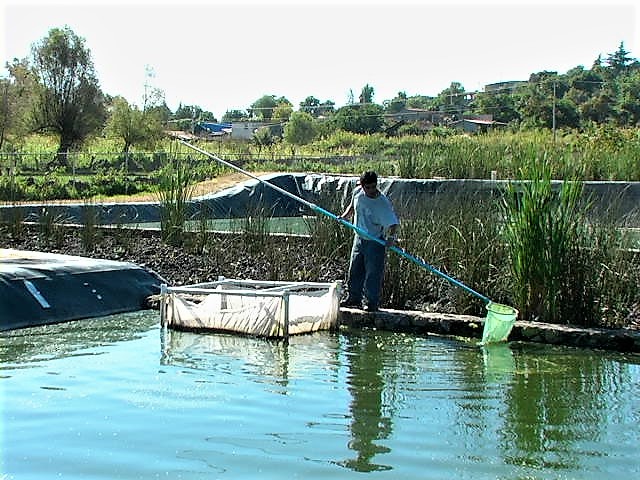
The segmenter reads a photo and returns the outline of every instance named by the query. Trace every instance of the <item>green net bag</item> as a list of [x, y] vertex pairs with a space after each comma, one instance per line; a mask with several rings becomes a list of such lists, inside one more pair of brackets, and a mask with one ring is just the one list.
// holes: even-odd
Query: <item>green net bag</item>
[[484, 324], [483, 334], [481, 343], [486, 344], [506, 341], [516, 320], [518, 314], [518, 310], [507, 305], [491, 302], [486, 305], [487, 311], [487, 315]]

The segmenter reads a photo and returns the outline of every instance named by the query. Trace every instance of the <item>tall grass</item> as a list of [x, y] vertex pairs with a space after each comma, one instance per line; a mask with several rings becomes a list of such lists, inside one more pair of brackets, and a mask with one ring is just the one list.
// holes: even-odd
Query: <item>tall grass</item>
[[23, 238], [25, 231], [23, 220], [23, 212], [19, 205], [13, 204], [11, 208], [3, 212], [2, 219], [2, 223], [6, 223], [8, 227], [8, 232], [14, 239], [19, 240]]
[[266, 249], [269, 243], [270, 239], [269, 221], [270, 217], [269, 208], [260, 201], [249, 210], [244, 218], [240, 219], [241, 227], [242, 237], [246, 251], [251, 254], [255, 254]]
[[88, 252], [92, 250], [98, 240], [98, 233], [99, 231], [97, 227], [100, 220], [100, 213], [97, 205], [94, 204], [89, 201], [85, 201], [80, 211], [81, 219], [80, 237], [82, 245], [85, 251]]
[[[402, 213], [399, 246], [443, 273], [454, 278], [477, 291], [497, 301], [507, 301], [508, 295], [502, 244], [497, 240], [499, 233], [495, 203], [491, 198], [477, 194], [460, 193], [446, 198], [439, 198], [428, 204], [397, 206]], [[437, 275], [391, 252], [387, 261], [383, 296], [387, 303], [398, 308], [421, 308], [428, 304], [430, 308], [452, 310], [460, 313], [483, 314], [483, 302]]]
[[189, 236], [190, 244], [186, 246], [191, 250], [201, 255], [209, 252], [211, 246], [210, 244], [213, 238], [212, 232], [210, 230], [210, 224], [209, 220], [210, 216], [209, 208], [204, 202], [200, 202], [198, 209], [195, 215], [196, 225], [196, 229], [193, 235]]
[[63, 244], [64, 238], [64, 224], [68, 219], [65, 215], [56, 213], [54, 208], [50, 208], [46, 205], [44, 205], [36, 216], [37, 220], [36, 220], [40, 236], [40, 240], [46, 244], [53, 244], [54, 246], [59, 247]]
[[185, 225], [188, 214], [188, 202], [192, 197], [194, 189], [192, 171], [189, 164], [189, 158], [179, 158], [175, 156], [170, 156], [159, 174], [159, 191], [161, 230], [163, 241], [171, 245], [180, 246], [184, 239]]
[[[333, 258], [337, 256], [347, 256], [352, 242], [353, 231], [343, 225], [339, 222], [321, 214], [310, 217], [305, 217], [305, 223], [310, 234], [313, 249], [320, 257]], [[345, 208], [339, 196], [332, 196], [324, 194], [318, 202], [318, 206], [337, 215], [341, 214]]]
[[604, 325], [619, 321], [621, 312], [611, 315], [610, 309], [628, 308], [640, 298], [637, 289], [639, 273], [637, 256], [624, 248], [617, 226], [603, 219], [593, 219], [589, 199], [584, 196], [582, 182], [574, 180], [562, 182], [558, 189], [552, 185], [550, 167], [542, 162], [532, 166], [524, 176], [530, 180], [510, 183], [503, 198], [502, 209], [504, 216], [504, 238], [508, 249], [513, 295], [524, 319], [556, 323], [568, 323], [584, 325]]

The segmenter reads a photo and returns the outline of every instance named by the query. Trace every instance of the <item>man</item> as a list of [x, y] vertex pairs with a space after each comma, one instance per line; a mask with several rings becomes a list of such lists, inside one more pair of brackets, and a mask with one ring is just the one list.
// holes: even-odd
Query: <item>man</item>
[[351, 201], [341, 217], [346, 220], [354, 216], [353, 224], [373, 237], [381, 239], [384, 244], [356, 233], [354, 239], [350, 259], [348, 278], [348, 296], [340, 305], [344, 307], [350, 307], [361, 308], [364, 299], [366, 303], [364, 307], [365, 311], [378, 311], [383, 278], [386, 253], [386, 248], [394, 245], [399, 221], [390, 201], [377, 187], [377, 174], [373, 171], [366, 171], [360, 176], [359, 185], [354, 191]]

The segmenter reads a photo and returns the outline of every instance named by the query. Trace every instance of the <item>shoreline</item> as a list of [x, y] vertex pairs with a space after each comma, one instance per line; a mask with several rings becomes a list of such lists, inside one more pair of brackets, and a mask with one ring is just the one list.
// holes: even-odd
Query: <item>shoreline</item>
[[[339, 321], [340, 325], [350, 328], [371, 328], [417, 334], [434, 334], [452, 337], [481, 338], [484, 324], [484, 318], [467, 315], [458, 315], [434, 312], [404, 311], [389, 309], [382, 309], [374, 313], [367, 313], [354, 309], [342, 308]], [[640, 354], [640, 330], [630, 328], [610, 329], [554, 324], [517, 320], [508, 338], [508, 343], [516, 341], [620, 352], [620, 353]]]
[[[216, 280], [220, 275], [230, 278], [269, 280], [304, 281], [305, 278], [279, 278], [271, 259], [281, 256], [300, 266], [300, 270], [315, 269], [318, 273], [314, 281], [328, 282], [345, 279], [348, 266], [348, 258], [322, 259], [322, 268], [317, 268], [318, 260], [305, 255], [304, 237], [281, 237], [261, 251], [249, 254], [242, 250], [241, 237], [225, 234], [212, 234], [212, 238], [224, 247], [198, 253], [184, 247], [172, 247], [162, 242], [158, 231], [125, 230], [100, 232], [91, 250], [83, 247], [77, 228], [61, 228], [58, 238], [43, 239], [37, 227], [25, 225], [18, 239], [11, 235], [6, 227], [0, 227], [0, 233], [4, 234], [6, 248], [73, 255], [91, 258], [130, 262], [157, 274], [171, 286], [186, 285]], [[418, 334], [432, 334], [473, 338], [481, 338], [484, 318], [443, 312], [429, 312], [409, 309], [401, 310], [383, 308], [373, 314], [354, 309], [342, 308], [339, 325], [349, 328], [376, 328]], [[522, 321], [516, 321], [508, 341], [521, 341], [634, 353], [640, 353], [640, 318], [638, 311], [627, 327], [611, 329]]]

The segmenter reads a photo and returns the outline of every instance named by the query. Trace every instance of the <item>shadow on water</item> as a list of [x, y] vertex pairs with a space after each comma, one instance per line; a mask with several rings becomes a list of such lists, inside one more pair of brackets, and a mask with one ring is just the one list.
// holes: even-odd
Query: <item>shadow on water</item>
[[0, 332], [0, 364], [5, 365], [13, 364], [28, 367], [29, 363], [35, 363], [79, 355], [94, 355], [100, 353], [91, 350], [108, 344], [133, 340], [140, 337], [146, 332], [158, 325], [159, 318], [157, 312], [148, 310], [96, 318], [80, 320], [69, 322]]
[[351, 335], [345, 338], [345, 352], [347, 356], [348, 382], [348, 388], [352, 398], [350, 406], [351, 418], [351, 440], [347, 446], [356, 453], [355, 458], [344, 460], [336, 463], [350, 469], [360, 472], [369, 472], [393, 469], [391, 466], [373, 462], [374, 457], [390, 452], [389, 448], [380, 442], [387, 439], [392, 432], [393, 425], [391, 412], [384, 412], [384, 403], [385, 379], [383, 375], [384, 365], [384, 360], [380, 352], [380, 337], [373, 335]]

